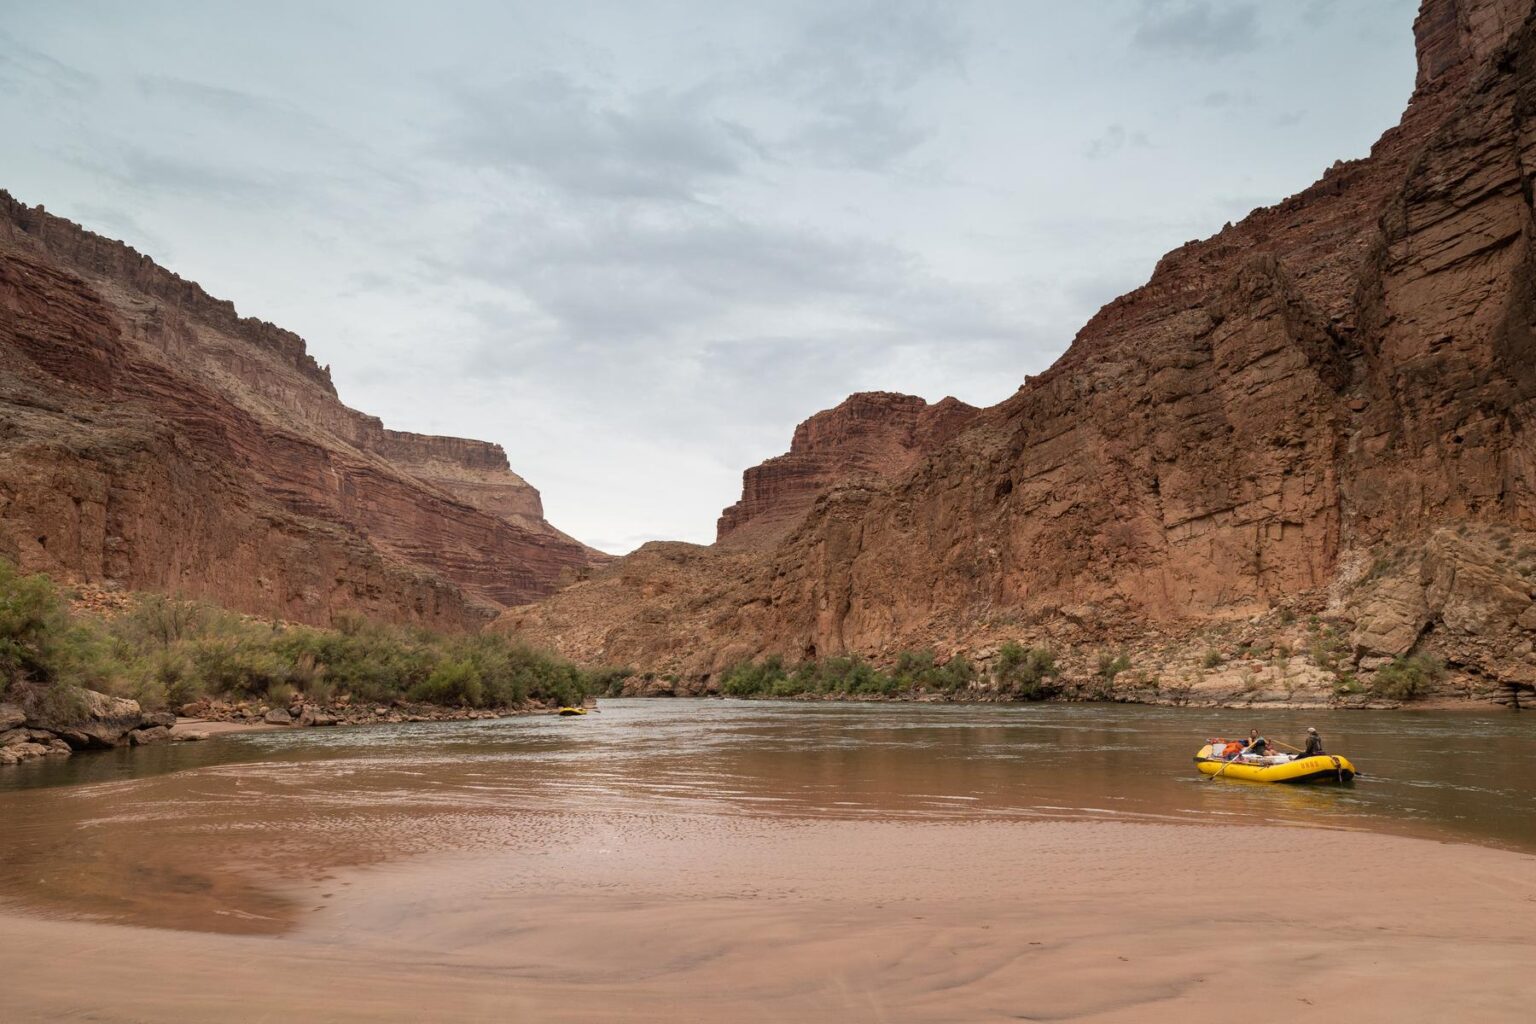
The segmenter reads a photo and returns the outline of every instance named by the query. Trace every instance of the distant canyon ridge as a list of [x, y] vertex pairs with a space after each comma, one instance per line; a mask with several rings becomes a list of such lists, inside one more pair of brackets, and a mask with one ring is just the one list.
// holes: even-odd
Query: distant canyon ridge
[[328, 372], [308, 355], [302, 339], [271, 324], [246, 317], [137, 252], [0, 193], [0, 553], [28, 570], [128, 589], [174, 592], [273, 618], [324, 625], [343, 612], [446, 628], [475, 628], [505, 608], [546, 596], [574, 577], [610, 559], [559, 531], [544, 520], [539, 493], [511, 470], [501, 446], [481, 441], [400, 432], [340, 403]]
[[788, 453], [746, 471], [741, 501], [723, 511], [713, 546], [657, 542], [614, 562], [545, 522], [537, 496], [490, 443], [398, 433], [344, 406], [296, 336], [235, 312], [131, 250], [4, 197], [0, 214], [0, 553], [29, 568], [139, 589], [176, 590], [260, 614], [315, 623], [352, 610], [392, 620], [504, 630], [588, 664], [628, 665], [689, 693], [709, 689], [729, 664], [772, 655], [791, 661], [850, 653], [879, 660], [916, 647], [987, 660], [1004, 641], [1140, 653], [1151, 684], [1219, 662], [1282, 637], [1283, 657], [1227, 681], [1249, 693], [1295, 687], [1290, 650], [1321, 643], [1309, 667], [1342, 678], [1420, 651], [1437, 654], [1473, 683], [1536, 683], [1536, 445], [1536, 275], [1532, 248], [1536, 141], [1536, 29], [1531, 0], [1426, 0], [1414, 24], [1419, 76], [1402, 118], [1361, 160], [1337, 163], [1307, 190], [1163, 257], [1147, 284], [1102, 308], [1052, 367], [991, 409], [884, 393], [859, 394], [799, 425]]

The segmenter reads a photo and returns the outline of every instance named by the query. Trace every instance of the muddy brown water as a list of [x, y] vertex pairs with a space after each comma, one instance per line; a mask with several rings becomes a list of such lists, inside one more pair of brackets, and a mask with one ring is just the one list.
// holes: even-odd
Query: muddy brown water
[[[610, 699], [596, 715], [241, 734], [212, 741], [40, 761], [0, 771], [0, 905], [29, 913], [194, 930], [275, 934], [290, 930], [324, 898], [332, 871], [444, 854], [536, 859], [573, 836], [688, 835], [765, 822], [907, 821], [950, 824], [1061, 820], [1175, 824], [1287, 825], [1397, 833], [1536, 853], [1536, 712], [1232, 712], [1107, 705], [926, 705]], [[1330, 751], [1348, 755], [1365, 775], [1350, 787], [1291, 787], [1205, 780], [1192, 768], [1191, 755], [1207, 736], [1243, 734], [1251, 724], [1273, 738], [1299, 743], [1308, 724], [1320, 729]]]

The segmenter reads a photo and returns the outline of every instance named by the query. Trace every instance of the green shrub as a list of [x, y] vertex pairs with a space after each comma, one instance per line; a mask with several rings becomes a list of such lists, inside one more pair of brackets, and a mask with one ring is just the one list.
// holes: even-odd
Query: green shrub
[[1308, 647], [1308, 654], [1313, 663], [1329, 671], [1337, 671], [1348, 646], [1333, 627], [1325, 627], [1314, 635]]
[[931, 648], [917, 651], [903, 651], [898, 654], [889, 675], [889, 682], [882, 684], [883, 689], [893, 693], [923, 689], [928, 689], [943, 693], [953, 693], [969, 687], [978, 675], [975, 667], [963, 654], [956, 654], [942, 664], [937, 664], [937, 656]]
[[66, 603], [51, 580], [43, 574], [21, 575], [8, 563], [0, 561], [0, 694], [15, 683], [72, 686], [101, 686], [110, 680], [111, 670], [107, 651], [100, 635], [74, 622]]
[[771, 656], [762, 662], [750, 661], [740, 663], [726, 670], [721, 677], [721, 692], [733, 696], [751, 696], [769, 694], [788, 677], [781, 659], [777, 656]]
[[1444, 661], [1429, 655], [1398, 656], [1388, 665], [1377, 671], [1371, 682], [1371, 689], [1374, 693], [1392, 699], [1404, 700], [1419, 696], [1433, 684], [1443, 679], [1445, 672]]
[[601, 696], [616, 697], [621, 696], [626, 682], [637, 674], [632, 667], [605, 667], [592, 670], [588, 673], [589, 684], [593, 692]]
[[1206, 650], [1202, 663], [1205, 669], [1214, 669], [1218, 667], [1223, 663], [1224, 659], [1220, 650], [1213, 648]]
[[479, 707], [485, 702], [485, 685], [479, 668], [467, 658], [440, 661], [426, 679], [414, 685], [408, 692], [410, 699], [438, 704], [455, 704], [467, 707]]
[[528, 700], [577, 705], [596, 689], [621, 687], [630, 670], [606, 669], [589, 675], [570, 663], [496, 634], [444, 635], [417, 628], [399, 628], [348, 615], [337, 616], [331, 629], [261, 622], [207, 605], [156, 595], [143, 595], [110, 622], [72, 614], [54, 584], [44, 576], [24, 576], [0, 561], [0, 692], [16, 682], [60, 688], [58, 699], [67, 699], [69, 687], [85, 686], [130, 694], [147, 707], [178, 707], [201, 696], [268, 699], [283, 704], [297, 694], [319, 702], [343, 693], [368, 700], [387, 701], [407, 696], [471, 707], [514, 706]]
[[1058, 675], [1054, 654], [1049, 649], [1028, 647], [1010, 641], [1002, 645], [992, 669], [993, 679], [1000, 692], [1025, 700], [1041, 700], [1053, 695], [1059, 688], [1054, 681]]
[[1130, 668], [1132, 664], [1130, 659], [1126, 654], [1112, 655], [1102, 652], [1099, 657], [1096, 675], [1108, 684], [1112, 684], [1117, 675]]

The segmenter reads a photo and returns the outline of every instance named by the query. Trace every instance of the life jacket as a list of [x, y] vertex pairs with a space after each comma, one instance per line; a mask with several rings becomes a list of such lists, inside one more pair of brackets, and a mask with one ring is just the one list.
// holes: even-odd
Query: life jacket
[[1234, 741], [1226, 743], [1222, 751], [1223, 755], [1227, 757], [1231, 757], [1235, 756], [1243, 750], [1245, 746], [1242, 742]]

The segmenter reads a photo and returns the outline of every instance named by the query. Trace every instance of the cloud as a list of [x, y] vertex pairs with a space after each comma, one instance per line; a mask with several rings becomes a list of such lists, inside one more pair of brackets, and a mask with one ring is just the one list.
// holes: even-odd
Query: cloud
[[652, 89], [624, 96], [605, 96], [559, 72], [548, 71], [507, 82], [495, 88], [459, 96], [459, 110], [452, 119], [444, 141], [447, 158], [533, 179], [544, 185], [575, 194], [611, 199], [628, 198], [690, 200], [713, 180], [738, 174], [743, 160], [758, 148], [749, 130], [711, 111], [714, 94], [709, 88]]
[[910, 109], [911, 92], [938, 75], [963, 75], [969, 42], [950, 10], [937, 4], [909, 2], [884, 2], [841, 7], [809, 24], [787, 53], [760, 71], [758, 85], [772, 94], [792, 96], [802, 121], [783, 142], [797, 156], [829, 165], [874, 170], [886, 169], [922, 144], [933, 132]]
[[1215, 4], [1210, 0], [1146, 0], [1138, 15], [1132, 45], [1149, 52], [1217, 59], [1256, 49], [1259, 41], [1256, 3]]
[[26, 45], [7, 33], [0, 32], [0, 93], [7, 92], [21, 94], [31, 90], [39, 90], [41, 95], [77, 101], [90, 96], [99, 90], [100, 84], [96, 77]]
[[313, 138], [335, 139], [336, 129], [296, 105], [244, 91], [166, 75], [146, 75], [137, 77], [135, 84], [140, 94], [150, 103], [162, 107], [177, 107], [185, 111], [238, 122], [245, 133], [270, 138], [275, 135], [285, 139], [306, 136]]
[[1088, 143], [1084, 148], [1084, 153], [1089, 159], [1096, 160], [1106, 159], [1127, 148], [1149, 148], [1150, 141], [1147, 135], [1140, 131], [1127, 131], [1122, 125], [1112, 124], [1102, 134]]

